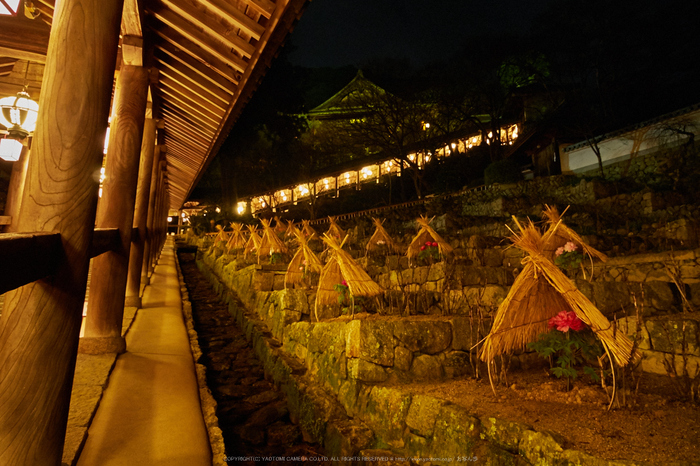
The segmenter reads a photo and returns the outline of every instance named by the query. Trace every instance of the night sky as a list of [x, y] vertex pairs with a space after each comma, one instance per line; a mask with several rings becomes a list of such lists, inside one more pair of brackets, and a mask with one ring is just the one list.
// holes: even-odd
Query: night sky
[[475, 1], [471, 0], [312, 0], [289, 39], [295, 50], [288, 56], [293, 64], [308, 67], [338, 67], [346, 65], [358, 66], [373, 58], [408, 58], [414, 66], [422, 66], [435, 60], [447, 58], [457, 50], [466, 36], [478, 36], [503, 32], [526, 33], [531, 21], [551, 2], [547, 0], [518, 1], [506, 0]]

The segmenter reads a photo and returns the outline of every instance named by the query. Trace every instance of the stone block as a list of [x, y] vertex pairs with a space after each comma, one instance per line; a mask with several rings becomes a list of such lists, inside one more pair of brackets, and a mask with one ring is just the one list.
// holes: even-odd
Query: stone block
[[347, 326], [344, 322], [320, 322], [315, 324], [311, 330], [311, 334], [309, 338], [308, 347], [309, 351], [313, 352], [322, 353], [328, 351], [332, 352], [338, 355], [345, 350], [345, 330]]
[[388, 378], [388, 374], [382, 366], [357, 358], [347, 359], [347, 364], [348, 376], [353, 379], [363, 382], [370, 383], [379, 383], [384, 381]]
[[461, 283], [465, 286], [474, 285], [480, 285], [485, 284], [484, 268], [476, 266], [468, 266], [460, 269], [459, 272], [459, 278], [461, 279]]
[[[635, 315], [617, 319], [617, 329], [629, 336], [633, 341], [636, 337], [637, 331], [637, 318]], [[651, 349], [651, 344], [649, 334], [645, 326], [641, 326], [639, 330], [639, 340], [637, 344], [639, 349]]]
[[490, 267], [500, 267], [503, 262], [503, 257], [502, 250], [494, 248], [484, 249], [483, 261], [483, 265]]
[[309, 314], [309, 304], [307, 292], [305, 290], [285, 289], [279, 293], [279, 301], [281, 309], [291, 309], [296, 310], [304, 314]]
[[405, 421], [411, 402], [411, 395], [392, 388], [375, 386], [370, 391], [366, 401], [367, 405], [362, 411], [361, 415], [364, 421], [375, 433], [377, 437], [387, 445], [397, 448], [404, 448], [404, 442], [403, 437], [406, 426]]
[[687, 289], [689, 290], [689, 294], [688, 298], [693, 306], [700, 307], [700, 283], [691, 283], [687, 285]]
[[510, 274], [505, 270], [501, 267], [484, 267], [482, 272], [484, 276], [485, 280], [484, 284], [503, 285], [507, 285], [509, 281], [512, 282], [513, 280], [512, 274]]
[[532, 427], [528, 425], [492, 417], [484, 417], [482, 420], [482, 432], [481, 437], [487, 439], [508, 450], [517, 451], [524, 432], [528, 430], [532, 430]]
[[410, 369], [413, 358], [413, 353], [405, 347], [401, 346], [397, 346], [395, 349], [394, 364], [394, 368], [406, 372], [410, 370]]
[[700, 356], [700, 334], [699, 336], [700, 325], [698, 321], [689, 319], [683, 319], [679, 316], [673, 316], [668, 318], [649, 320], [645, 321], [651, 343], [651, 349], [667, 353], [686, 354], [691, 354], [696, 356]]
[[426, 268], [427, 275], [426, 280], [429, 281], [437, 281], [445, 278], [446, 274], [446, 266], [445, 262], [438, 262]]
[[674, 366], [678, 375], [683, 374], [684, 369], [684, 365], [689, 374], [694, 374], [700, 367], [700, 357], [691, 355], [687, 356], [685, 362], [683, 357], [662, 352], [657, 351], [643, 350], [642, 353], [641, 367], [642, 371], [656, 374], [667, 375], [666, 364], [668, 364], [670, 368]]
[[645, 306], [647, 306], [659, 311], [664, 311], [668, 312], [676, 309], [677, 305], [675, 301], [673, 287], [676, 285], [666, 282], [654, 281], [652, 282], [648, 282], [643, 285], [644, 289]]
[[422, 267], [418, 267], [413, 269], [413, 273], [412, 282], [416, 284], [421, 285], [425, 284], [428, 280], [430, 268], [432, 267], [428, 266], [424, 266]]
[[346, 338], [346, 356], [350, 358], [359, 358], [377, 364], [390, 367], [394, 365], [394, 351], [393, 322], [379, 321], [370, 321], [354, 320], [348, 324]]
[[427, 321], [423, 320], [409, 321], [404, 319], [395, 322], [393, 328], [395, 337], [398, 340], [411, 351], [418, 351], [429, 354], [435, 354], [445, 350], [449, 347], [452, 340], [452, 327], [449, 322], [441, 321]]
[[492, 306], [496, 307], [500, 305], [507, 295], [508, 291], [505, 286], [495, 285], [488, 285], [484, 287], [484, 292], [482, 298], [482, 304], [486, 306]]
[[441, 380], [444, 376], [444, 371], [441, 363], [438, 357], [424, 354], [414, 358], [410, 371], [410, 374], [414, 380], [433, 381]]
[[273, 275], [270, 273], [255, 273], [253, 280], [253, 286], [255, 291], [273, 291]]
[[423, 437], [428, 438], [432, 437], [435, 424], [441, 408], [446, 402], [433, 397], [421, 395], [413, 395], [406, 419], [407, 426], [415, 433]]
[[444, 372], [446, 377], [451, 378], [459, 377], [472, 374], [473, 371], [470, 360], [470, 353], [461, 351], [452, 351], [447, 354], [444, 361], [442, 363]]
[[632, 305], [631, 292], [630, 286], [624, 282], [598, 282], [592, 284], [592, 289], [594, 298], [593, 302], [604, 315], [610, 317], [615, 313], [619, 313], [622, 307], [631, 311], [633, 309]]
[[456, 405], [446, 404], [440, 408], [436, 421], [432, 438], [431, 451], [436, 457], [450, 457], [454, 458], [471, 456], [476, 448], [480, 433], [480, 423], [478, 419], [470, 414], [465, 408]]
[[365, 425], [361, 422], [353, 420], [343, 420], [330, 423], [325, 433], [323, 443], [326, 455], [331, 456], [349, 457], [358, 456], [361, 450], [371, 447], [374, 437], [374, 433]]
[[361, 391], [362, 383], [355, 379], [349, 378], [343, 381], [338, 391], [338, 400], [345, 410], [348, 416], [356, 417], [357, 413], [359, 396]]
[[532, 464], [549, 464], [553, 458], [558, 457], [563, 451], [562, 446], [555, 440], [553, 436], [546, 432], [538, 432], [531, 430], [523, 430], [518, 448], [518, 452]]

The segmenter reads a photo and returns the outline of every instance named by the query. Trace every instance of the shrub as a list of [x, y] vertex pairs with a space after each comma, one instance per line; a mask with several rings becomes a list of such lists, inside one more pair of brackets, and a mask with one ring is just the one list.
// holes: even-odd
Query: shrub
[[508, 158], [494, 162], [493, 162], [484, 170], [484, 181], [485, 185], [490, 185], [496, 183], [512, 183], [517, 182], [523, 179], [521, 169], [518, 163], [514, 159]]

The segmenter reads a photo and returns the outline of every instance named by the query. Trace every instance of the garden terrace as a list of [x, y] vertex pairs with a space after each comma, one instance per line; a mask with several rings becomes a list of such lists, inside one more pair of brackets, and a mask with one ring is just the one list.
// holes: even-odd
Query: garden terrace
[[[379, 299], [358, 300], [353, 314], [346, 303], [315, 310], [314, 284], [285, 288], [285, 264], [268, 264], [268, 258], [246, 257], [212, 242], [212, 237], [188, 235], [185, 240], [199, 248], [197, 263], [252, 340], [271, 377], [288, 390], [289, 373], [302, 373], [334, 398], [339, 419], [324, 417], [310, 435], [327, 445], [337, 423], [349, 423], [358, 435], [344, 444], [348, 455], [378, 447], [389, 454], [407, 457], [471, 454], [508, 463], [522, 460], [534, 464], [615, 464], [615, 460], [628, 460], [633, 464], [669, 464], [697, 457], [697, 446], [690, 439], [698, 433], [697, 405], [690, 402], [697, 388], [700, 358], [697, 308], [700, 304], [700, 250], [698, 246], [698, 205], [694, 199], [679, 197], [677, 192], [631, 187], [608, 181], [560, 176], [501, 186], [382, 212], [387, 232], [405, 248], [415, 234], [417, 216], [439, 214], [431, 224], [454, 250], [453, 259], [436, 261], [426, 256], [411, 264], [403, 254], [364, 254], [373, 227], [369, 217], [355, 216], [339, 220], [340, 226], [351, 234], [345, 248], [385, 291]], [[476, 349], [490, 328], [494, 314], [522, 269], [523, 252], [510, 246], [511, 214], [529, 213], [536, 221], [545, 202], [570, 207], [563, 220], [582, 233], [585, 241], [612, 257], [605, 263], [595, 260], [592, 271], [567, 270], [576, 287], [623, 333], [629, 335], [641, 357], [636, 369], [618, 370], [618, 395], [612, 411], [606, 413], [610, 391], [578, 379], [573, 390], [567, 392], [556, 379], [546, 377], [547, 364], [531, 351], [519, 351], [497, 362], [497, 397], [484, 382], [487, 367], [477, 359]], [[678, 424], [678, 430], [658, 427], [653, 419], [661, 413]], [[649, 449], [649, 435], [664, 436], [658, 448]], [[650, 417], [646, 431], [627, 426]], [[568, 410], [567, 415], [549, 416], [543, 409]], [[320, 235], [324, 230], [324, 221], [313, 223]], [[628, 214], [631, 222], [621, 225], [618, 220]], [[572, 426], [582, 423], [591, 426], [588, 430]], [[278, 367], [284, 359], [287, 369]]]

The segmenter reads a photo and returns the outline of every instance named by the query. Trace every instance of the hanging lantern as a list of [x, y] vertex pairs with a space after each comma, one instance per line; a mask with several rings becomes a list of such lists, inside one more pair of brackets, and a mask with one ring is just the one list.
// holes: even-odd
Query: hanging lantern
[[38, 114], [38, 104], [30, 98], [29, 94], [25, 90], [18, 92], [17, 96], [11, 96], [0, 99], [0, 124], [4, 125], [8, 130], [9, 134], [17, 139], [22, 139], [34, 131], [36, 125]]
[[20, 141], [9, 137], [4, 138], [0, 139], [0, 159], [11, 162], [18, 161], [21, 155], [24, 146]]
[[17, 96], [11, 96], [0, 99], [0, 123], [7, 128], [7, 134], [0, 142], [0, 158], [7, 161], [18, 161], [21, 154], [23, 145], [21, 141], [34, 131], [36, 125], [38, 113], [38, 104], [32, 100], [25, 90], [18, 92]]

